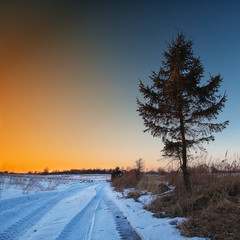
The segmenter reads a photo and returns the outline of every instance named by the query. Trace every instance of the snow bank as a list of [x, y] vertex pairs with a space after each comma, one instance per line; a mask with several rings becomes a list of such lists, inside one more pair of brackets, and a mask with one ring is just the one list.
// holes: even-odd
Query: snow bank
[[181, 235], [179, 230], [175, 227], [177, 226], [170, 223], [172, 222], [178, 223], [185, 220], [185, 218], [163, 218], [159, 219], [152, 216], [154, 214], [144, 209], [144, 203], [142, 203], [144, 198], [148, 200], [145, 201], [149, 201], [149, 195], [142, 196], [142, 202], [136, 202], [132, 199], [125, 199], [121, 193], [115, 191], [108, 184], [105, 189], [109, 198], [115, 203], [126, 217], [131, 224], [136, 230], [138, 232], [146, 239], [151, 240], [158, 240], [160, 239], [175, 240], [192, 239], [197, 240], [204, 239], [196, 237], [192, 238], [187, 238]]

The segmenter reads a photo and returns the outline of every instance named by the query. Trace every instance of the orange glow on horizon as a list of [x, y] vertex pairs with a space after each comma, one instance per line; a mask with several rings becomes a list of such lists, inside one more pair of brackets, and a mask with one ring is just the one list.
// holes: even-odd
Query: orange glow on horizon
[[[136, 118], [142, 123], [135, 112], [135, 95], [132, 102], [125, 101], [122, 91], [111, 80], [116, 77], [114, 70], [108, 74], [105, 64], [105, 58], [97, 55], [95, 43], [89, 40], [88, 33], [80, 20], [81, 31], [79, 34], [73, 26], [68, 15], [64, 17], [65, 9], [60, 7], [56, 10], [54, 5], [44, 13], [44, 8], [40, 8], [36, 5], [34, 11], [25, 8], [24, 4], [16, 2], [16, 7], [6, 6], [0, 9], [0, 29], [2, 33], [0, 43], [0, 170], [15, 171], [43, 171], [47, 166], [50, 170], [65, 169], [109, 168], [133, 166], [136, 159], [142, 157], [150, 162], [147, 168], [158, 167], [159, 151], [159, 140], [155, 142], [150, 135], [142, 138], [142, 125], [136, 124]], [[133, 111], [129, 112], [127, 105], [133, 105]], [[151, 148], [146, 147], [150, 138]], [[154, 145], [157, 154], [152, 151]]]

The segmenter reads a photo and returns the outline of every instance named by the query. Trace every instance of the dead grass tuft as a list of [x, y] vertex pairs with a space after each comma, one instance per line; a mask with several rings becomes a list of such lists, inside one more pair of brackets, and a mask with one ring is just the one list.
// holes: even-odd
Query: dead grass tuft
[[137, 202], [139, 202], [139, 198], [142, 196], [147, 194], [146, 190], [144, 193], [144, 191], [134, 190], [135, 191], [131, 191], [127, 194], [126, 198], [132, 198]]
[[166, 183], [163, 182], [161, 177], [157, 176], [144, 176], [144, 175], [139, 178], [137, 178], [135, 177], [137, 176], [129, 174], [131, 175], [124, 175], [120, 177], [114, 179], [112, 183], [116, 190], [120, 191], [124, 191], [122, 190], [128, 188], [133, 188], [137, 190], [138, 191], [145, 191], [150, 192], [153, 194], [160, 194], [169, 190], [169, 188]]
[[240, 239], [240, 231], [239, 233], [240, 225], [240, 220], [239, 218], [240, 214], [240, 210], [239, 203], [235, 203], [224, 198], [220, 200], [217, 204], [211, 204], [206, 208], [199, 214], [191, 216], [188, 221], [184, 222], [179, 226], [182, 231], [182, 235], [189, 237], [195, 236], [204, 237], [209, 237], [213, 240], [236, 240]]
[[55, 190], [60, 183], [59, 179], [55, 179], [55, 178], [51, 179], [50, 177], [45, 176], [33, 175], [17, 174], [15, 175], [10, 175], [0, 176], [0, 198], [3, 191], [6, 190], [10, 188], [14, 188], [20, 190], [22, 190], [23, 194], [27, 194], [30, 192], [46, 191]]
[[174, 191], [168, 195], [159, 197], [153, 201], [147, 209], [155, 213], [155, 217], [187, 217], [188, 221], [181, 223], [179, 227], [181, 230], [183, 235], [189, 237], [194, 237], [194, 236], [211, 238], [213, 240], [221, 240], [240, 239], [240, 217], [240, 175], [222, 174], [221, 173], [215, 174], [208, 174], [210, 173], [201, 174], [195, 173], [191, 175], [192, 189], [192, 193], [190, 194], [186, 192], [180, 177], [181, 175], [175, 173], [175, 179], [170, 175], [170, 180], [175, 187]]

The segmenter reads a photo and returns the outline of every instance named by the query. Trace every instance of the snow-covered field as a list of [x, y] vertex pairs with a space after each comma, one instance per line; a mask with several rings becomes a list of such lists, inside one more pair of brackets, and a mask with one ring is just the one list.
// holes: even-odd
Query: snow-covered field
[[35, 176], [31, 175], [17, 176], [0, 176], [0, 240], [13, 239], [28, 240], [58, 240], [77, 239], [81, 240], [88, 239], [104, 240], [133, 239], [147, 239], [158, 240], [185, 239], [174, 225], [169, 224], [173, 221], [177, 222], [182, 220], [181, 218], [169, 219], [158, 219], [153, 217], [151, 212], [145, 210], [142, 203], [138, 203], [131, 199], [122, 198], [122, 194], [114, 191], [107, 180], [111, 179], [109, 175], [89, 175]]

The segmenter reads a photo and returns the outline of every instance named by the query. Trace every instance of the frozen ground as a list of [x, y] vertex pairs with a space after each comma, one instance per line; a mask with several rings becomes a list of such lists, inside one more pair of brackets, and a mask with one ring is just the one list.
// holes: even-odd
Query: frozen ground
[[110, 175], [77, 175], [73, 176], [22, 176], [6, 177], [0, 176], [1, 197], [0, 202], [0, 240], [11, 240], [15, 239], [26, 240], [65, 240], [72, 239], [89, 240], [93, 239], [100, 240], [136, 239], [169, 240], [185, 239], [175, 227], [169, 223], [175, 221], [177, 222], [183, 220], [179, 218], [171, 219], [157, 219], [153, 217], [151, 213], [143, 209], [143, 204], [135, 202], [133, 199], [125, 199], [121, 197], [121, 193], [114, 192], [108, 181]]

